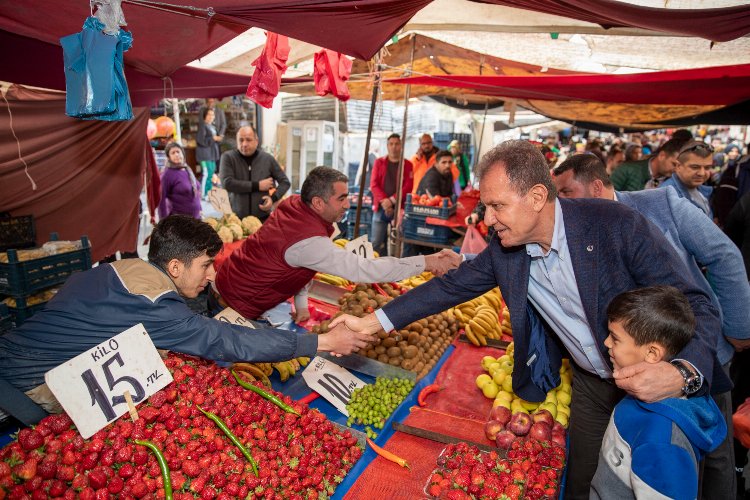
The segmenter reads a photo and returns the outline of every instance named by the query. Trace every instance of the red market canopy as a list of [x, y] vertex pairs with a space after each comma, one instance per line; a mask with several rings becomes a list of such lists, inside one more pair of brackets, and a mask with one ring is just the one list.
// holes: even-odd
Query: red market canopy
[[455, 75], [421, 76], [388, 80], [392, 83], [441, 86], [466, 89], [478, 94], [510, 98], [549, 101], [585, 101], [607, 103], [677, 105], [729, 105], [750, 99], [750, 64], [743, 65], [631, 74], [607, 74], [520, 76], [459, 76]]
[[[171, 75], [177, 69], [217, 48], [251, 26], [257, 27], [328, 48], [362, 59], [368, 59], [419, 10], [432, 0], [272, 0], [250, 4], [245, 0], [183, 0], [179, 6], [145, 0], [124, 0], [123, 7], [128, 29], [134, 36], [134, 45], [125, 55], [126, 63], [138, 71], [158, 77]], [[481, 3], [512, 7], [574, 18], [608, 27], [626, 26], [688, 36], [696, 36], [715, 41], [727, 41], [750, 33], [750, 5], [710, 9], [677, 9], [644, 7], [611, 0], [486, 0]], [[0, 30], [56, 45], [60, 37], [79, 32], [85, 19], [90, 13], [88, 2], [49, 0], [36, 0], [32, 2], [0, 2]], [[11, 46], [3, 45], [4, 49], [47, 69], [61, 66], [61, 54], [54, 60], [44, 60], [31, 53], [22, 53]]]

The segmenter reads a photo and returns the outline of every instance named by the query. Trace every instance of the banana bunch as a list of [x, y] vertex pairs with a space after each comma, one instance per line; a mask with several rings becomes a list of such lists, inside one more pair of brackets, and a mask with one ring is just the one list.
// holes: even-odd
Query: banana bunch
[[455, 307], [452, 312], [458, 320], [463, 323], [466, 335], [470, 342], [477, 346], [487, 345], [486, 339], [500, 339], [504, 332], [499, 321], [500, 313], [506, 314], [508, 310], [503, 307], [500, 290], [496, 288], [482, 295]]
[[250, 381], [257, 380], [267, 387], [271, 388], [271, 383], [268, 377], [272, 374], [273, 370], [271, 363], [234, 363], [232, 366], [232, 370], [239, 372], [243, 372], [244, 379]]
[[334, 239], [334, 244], [342, 248], [344, 248], [349, 242], [349, 240], [344, 238], [339, 238], [335, 240]]
[[319, 281], [340, 287], [345, 287], [351, 284], [351, 282], [344, 278], [324, 273], [317, 273], [314, 278]]
[[427, 271], [421, 272], [421, 274], [407, 278], [399, 282], [398, 284], [403, 287], [410, 289], [425, 283], [434, 277], [434, 275]]
[[298, 372], [302, 366], [303, 368], [309, 363], [310, 357], [299, 357], [286, 361], [272, 364], [272, 367], [276, 369], [279, 373], [280, 378], [283, 383]]

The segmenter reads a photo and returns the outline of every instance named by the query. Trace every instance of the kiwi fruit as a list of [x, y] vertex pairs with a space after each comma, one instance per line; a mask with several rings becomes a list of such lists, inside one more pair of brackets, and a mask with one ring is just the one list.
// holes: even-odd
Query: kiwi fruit
[[386, 353], [391, 358], [397, 357], [401, 355], [401, 349], [398, 347], [394, 346], [389, 348], [388, 349]]
[[404, 358], [409, 359], [415, 358], [416, 357], [418, 353], [418, 349], [417, 347], [413, 345], [409, 345], [403, 350], [403, 354]]

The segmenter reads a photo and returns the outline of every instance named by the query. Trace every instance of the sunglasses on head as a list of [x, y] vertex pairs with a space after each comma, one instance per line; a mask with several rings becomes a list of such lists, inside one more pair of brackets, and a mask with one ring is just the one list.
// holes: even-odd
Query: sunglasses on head
[[707, 151], [713, 154], [714, 150], [708, 143], [696, 141], [684, 145], [680, 150], [678, 154], [679, 155], [689, 152], [701, 150]]

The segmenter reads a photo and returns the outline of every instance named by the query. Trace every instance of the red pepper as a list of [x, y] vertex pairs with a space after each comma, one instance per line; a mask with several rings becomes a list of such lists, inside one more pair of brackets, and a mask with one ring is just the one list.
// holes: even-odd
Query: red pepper
[[420, 407], [426, 406], [426, 397], [430, 394], [442, 390], [442, 387], [438, 384], [432, 384], [423, 388], [420, 392], [418, 396], [418, 403]]

